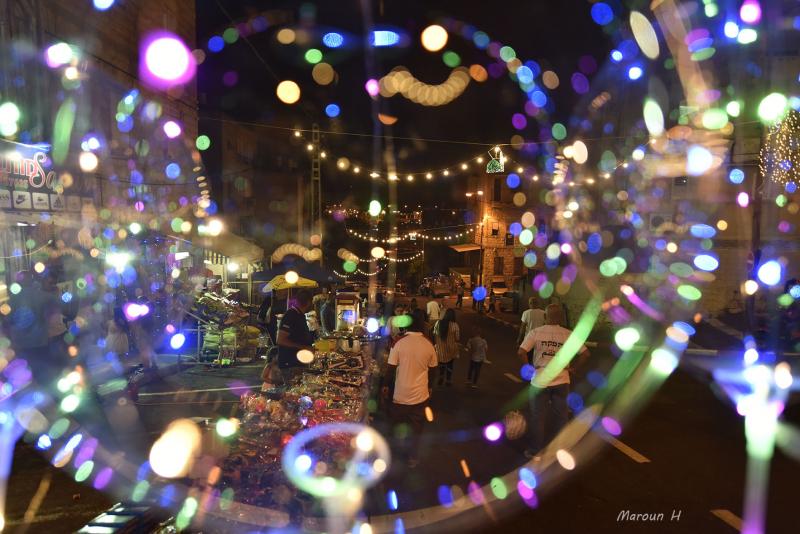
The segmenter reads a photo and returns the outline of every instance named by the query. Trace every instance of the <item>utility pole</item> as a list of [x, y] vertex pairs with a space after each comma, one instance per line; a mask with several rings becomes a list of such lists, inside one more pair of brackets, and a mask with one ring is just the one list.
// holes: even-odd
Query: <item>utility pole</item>
[[480, 246], [479, 269], [479, 279], [478, 283], [479, 287], [483, 285], [484, 256], [484, 245], [483, 241], [484, 235], [484, 218], [482, 214], [481, 219], [479, 226], [481, 234], [480, 237]]
[[304, 176], [300, 173], [298, 173], [297, 180], [297, 214], [296, 218], [297, 232], [297, 243], [304, 243], [304, 222], [305, 218], [304, 195]]
[[[311, 183], [310, 230], [313, 234], [315, 226], [319, 237], [319, 246], [322, 251], [322, 211], [321, 188], [321, 165], [320, 134], [319, 125], [315, 123], [312, 126], [312, 137], [311, 141], [313, 146], [311, 164]], [[323, 265], [323, 259], [320, 255], [320, 264]]]

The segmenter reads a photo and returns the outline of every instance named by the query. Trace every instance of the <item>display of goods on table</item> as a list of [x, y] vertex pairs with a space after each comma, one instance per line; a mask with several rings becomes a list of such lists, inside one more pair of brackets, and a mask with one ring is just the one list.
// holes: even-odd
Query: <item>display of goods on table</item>
[[[319, 352], [304, 373], [281, 389], [280, 394], [248, 393], [240, 398], [241, 422], [237, 439], [232, 445], [231, 454], [222, 462], [222, 474], [218, 486], [220, 491], [230, 487], [240, 502], [281, 511], [289, 514], [293, 523], [299, 524], [303, 517], [320, 516], [322, 511], [312, 497], [296, 489], [288, 480], [282, 470], [281, 461], [283, 449], [293, 436], [304, 429], [327, 423], [363, 421], [366, 413], [366, 402], [369, 392], [369, 378], [373, 364], [357, 353]], [[305, 452], [315, 459], [315, 475], [339, 477], [343, 474], [353, 454], [352, 434], [331, 434], [310, 444]]]
[[222, 359], [254, 359], [260, 343], [261, 330], [256, 326], [239, 325], [221, 329], [215, 325], [208, 326], [203, 339], [203, 346], [202, 350], [205, 355], [218, 356]]
[[241, 304], [235, 301], [213, 293], [205, 293], [194, 302], [192, 313], [205, 322], [228, 326], [244, 323], [248, 320], [250, 314]]

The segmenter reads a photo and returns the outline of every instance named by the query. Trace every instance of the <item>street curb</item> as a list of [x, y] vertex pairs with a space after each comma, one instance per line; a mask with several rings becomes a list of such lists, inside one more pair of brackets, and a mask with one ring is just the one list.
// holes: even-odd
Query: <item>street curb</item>
[[500, 323], [513, 328], [517, 328], [519, 324], [512, 323], [485, 313], [484, 316], [493, 320]]

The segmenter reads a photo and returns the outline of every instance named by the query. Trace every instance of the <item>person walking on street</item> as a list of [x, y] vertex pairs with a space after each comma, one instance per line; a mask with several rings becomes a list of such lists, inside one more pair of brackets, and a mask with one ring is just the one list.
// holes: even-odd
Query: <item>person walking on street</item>
[[470, 354], [470, 363], [467, 378], [467, 383], [473, 388], [477, 388], [477, 384], [480, 371], [482, 364], [487, 360], [486, 356], [488, 348], [487, 342], [482, 336], [481, 329], [476, 328], [473, 335], [467, 342], [466, 349]]
[[[545, 311], [539, 308], [538, 307], [538, 299], [535, 297], [530, 297], [528, 301], [529, 308], [522, 313], [518, 336], [517, 339], [517, 345], [520, 345], [527, 334], [534, 329], [541, 327], [545, 324]], [[529, 351], [528, 356], [528, 363], [532, 365], [533, 351]]]
[[472, 300], [472, 308], [474, 311], [478, 311], [478, 299], [475, 298], [475, 294], [476, 286], [474, 282], [473, 281], [471, 290]]
[[417, 467], [419, 461], [420, 443], [425, 421], [425, 409], [428, 403], [433, 381], [433, 372], [438, 366], [437, 355], [433, 345], [423, 334], [424, 324], [421, 320], [414, 320], [405, 333], [390, 350], [387, 365], [387, 369], [382, 394], [386, 399], [392, 393], [392, 404], [390, 410], [390, 416], [394, 425], [405, 424], [411, 428], [411, 439], [408, 463], [409, 468]]
[[[541, 451], [560, 431], [568, 422], [567, 397], [569, 393], [570, 369], [554, 359], [572, 332], [563, 326], [565, 319], [563, 308], [558, 304], [550, 304], [546, 311], [546, 324], [530, 331], [525, 337], [518, 350], [518, 356], [527, 364], [529, 350], [533, 350], [534, 375], [529, 388], [532, 420], [529, 426], [532, 432], [531, 448], [525, 450], [525, 456], [537, 460]], [[590, 354], [583, 344], [578, 351], [579, 366]]]
[[423, 325], [423, 330], [426, 323], [426, 314], [424, 310], [418, 306], [416, 298], [412, 298], [409, 304], [409, 308], [408, 312], [411, 317], [412, 322], [418, 322]]
[[451, 309], [447, 309], [442, 318], [434, 324], [433, 331], [434, 343], [439, 364], [438, 385], [441, 386], [445, 384], [448, 386], [452, 385], [453, 364], [459, 353], [459, 348], [458, 344], [460, 335], [459, 327], [455, 320], [455, 312]]
[[407, 313], [406, 306], [401, 303], [395, 304], [393, 314], [389, 318], [387, 324], [390, 338], [389, 342], [391, 348], [404, 333], [410, 319], [410, 317]]
[[456, 294], [457, 297], [456, 302], [456, 308], [461, 309], [463, 305], [463, 301], [465, 290], [464, 283], [460, 282], [457, 287]]
[[434, 323], [442, 318], [442, 307], [439, 301], [435, 296], [426, 304], [427, 319], [430, 323]]
[[489, 297], [489, 304], [488, 308], [487, 313], [494, 313], [495, 311], [496, 299], [496, 295], [493, 289], [494, 288], [490, 289]]
[[426, 313], [427, 325], [426, 332], [432, 340], [433, 338], [433, 327], [438, 320], [443, 316], [444, 311], [439, 301], [434, 295], [426, 306]]

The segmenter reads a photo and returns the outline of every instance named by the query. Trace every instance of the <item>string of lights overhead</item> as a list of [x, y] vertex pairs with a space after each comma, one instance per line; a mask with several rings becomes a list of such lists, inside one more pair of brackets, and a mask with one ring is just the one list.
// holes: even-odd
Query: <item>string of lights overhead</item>
[[[390, 181], [404, 181], [412, 183], [420, 179], [429, 181], [437, 177], [448, 177], [476, 171], [484, 171], [490, 174], [509, 173], [509, 186], [516, 189], [522, 177], [528, 176], [532, 182], [540, 182], [540, 173], [535, 167], [523, 165], [509, 157], [502, 151], [499, 144], [483, 152], [479, 153], [459, 163], [436, 169], [425, 171], [403, 172], [398, 171], [391, 173], [385, 171], [371, 170], [367, 167], [353, 163], [351, 159], [345, 156], [335, 157], [325, 150], [320, 150], [320, 158], [334, 161], [338, 170], [355, 174], [367, 174], [374, 179], [384, 179]], [[557, 185], [565, 182], [568, 168], [570, 162], [580, 165], [585, 164], [588, 159], [588, 149], [585, 143], [593, 139], [580, 139], [561, 147], [552, 175], [552, 184]], [[620, 161], [615, 159], [612, 163], [602, 161], [599, 163], [597, 177], [607, 180], [620, 168], [627, 169], [631, 163], [627, 158]], [[593, 176], [585, 176], [581, 181], [569, 180], [566, 185], [572, 186], [582, 183], [588, 185], [594, 185], [598, 180]], [[632, 160], [639, 161], [644, 158], [646, 146], [635, 148], [631, 156]], [[315, 150], [315, 145], [309, 142], [305, 147], [309, 152]], [[295, 137], [304, 138], [300, 130], [295, 130]]]
[[343, 248], [339, 249], [338, 256], [346, 262], [351, 264], [355, 267], [358, 263], [367, 262], [375, 260], [386, 260], [395, 263], [403, 263], [412, 261], [424, 254], [423, 249], [410, 256], [401, 258], [392, 257], [388, 255], [386, 250], [381, 247], [373, 247], [370, 253], [372, 258], [363, 258], [348, 250]]
[[346, 274], [339, 273], [337, 270], [333, 269], [334, 274], [338, 276], [343, 279], [346, 279], [357, 274], [363, 275], [368, 277], [375, 276], [382, 272], [387, 268], [388, 264], [384, 264], [383, 266], [379, 266], [374, 272], [366, 272], [361, 269], [357, 267], [352, 273]]
[[[395, 237], [383, 238], [377, 237], [348, 228], [346, 229], [349, 234], [362, 240], [374, 243], [390, 244], [394, 244], [400, 241], [421, 239], [433, 241], [450, 241], [462, 238], [474, 231], [474, 227], [469, 229], [449, 235], [437, 236], [428, 235], [422, 231], [412, 231]], [[480, 223], [472, 223], [465, 226], [475, 227]]]
[[[510, 167], [509, 172], [515, 172], [519, 174], [529, 174], [534, 181], [538, 180], [539, 171], [534, 167], [520, 164], [507, 156], [497, 144], [456, 163], [444, 167], [422, 171], [404, 172], [397, 171], [391, 172], [375, 169], [369, 166], [359, 164], [349, 157], [341, 155], [337, 156], [309, 141], [305, 145], [306, 151], [311, 152], [318, 149], [320, 158], [324, 160], [334, 161], [337, 170], [358, 175], [366, 175], [373, 179], [383, 179], [389, 181], [400, 181], [413, 182], [417, 180], [424, 180], [429, 181], [439, 177], [448, 177], [476, 171], [486, 172], [492, 174], [507, 172], [506, 165]], [[294, 137], [307, 140], [300, 130], [294, 130]]]
[[396, 263], [404, 263], [412, 261], [420, 257], [424, 254], [424, 251], [419, 251], [411, 256], [400, 258], [395, 258], [388, 256], [384, 256], [388, 261]]

